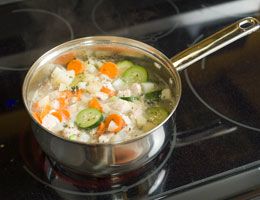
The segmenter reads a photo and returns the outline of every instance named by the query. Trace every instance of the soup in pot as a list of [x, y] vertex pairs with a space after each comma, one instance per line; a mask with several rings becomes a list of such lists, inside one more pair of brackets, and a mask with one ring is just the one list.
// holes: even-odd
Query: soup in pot
[[35, 120], [47, 129], [55, 134], [70, 140], [86, 143], [117, 143], [132, 139], [145, 133], [157, 126], [167, 118], [170, 113], [173, 106], [172, 95], [168, 85], [157, 75], [148, 70], [148, 66], [142, 66], [134, 60], [109, 58], [102, 59], [91, 56], [86, 56], [83, 58], [73, 58], [68, 62], [61, 64], [56, 64], [52, 63], [54, 66], [50, 76], [43, 80], [34, 94], [31, 106], [31, 111]]

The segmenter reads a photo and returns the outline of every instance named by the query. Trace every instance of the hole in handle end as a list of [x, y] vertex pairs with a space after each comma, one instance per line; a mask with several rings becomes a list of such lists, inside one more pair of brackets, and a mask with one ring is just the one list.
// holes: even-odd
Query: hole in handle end
[[239, 23], [239, 27], [244, 30], [248, 30], [254, 27], [257, 23], [257, 22], [252, 19], [247, 19]]

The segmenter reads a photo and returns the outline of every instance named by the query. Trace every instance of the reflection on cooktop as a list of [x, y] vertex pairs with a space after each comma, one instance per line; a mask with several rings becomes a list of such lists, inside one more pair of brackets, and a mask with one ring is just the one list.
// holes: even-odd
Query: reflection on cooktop
[[57, 14], [46, 10], [38, 9], [14, 9], [4, 17], [9, 23], [5, 30], [0, 29], [0, 70], [9, 70], [16, 71], [27, 70], [37, 58], [51, 48], [63, 42], [74, 38], [74, 33], [70, 24], [63, 18]]
[[105, 195], [113, 195], [119, 193], [130, 195], [133, 193], [138, 193], [141, 188], [146, 195], [154, 192], [163, 186], [163, 181], [167, 172], [165, 170], [166, 164], [173, 151], [175, 144], [176, 134], [173, 134], [173, 136], [164, 149], [150, 162], [139, 169], [121, 175], [104, 177], [105, 178], [99, 178], [91, 176], [76, 174], [66, 169], [55, 161], [46, 156], [36, 141], [30, 128], [27, 128], [20, 136], [20, 146], [21, 154], [25, 163], [24, 168], [31, 176], [41, 183], [64, 195], [98, 195], [96, 196]]

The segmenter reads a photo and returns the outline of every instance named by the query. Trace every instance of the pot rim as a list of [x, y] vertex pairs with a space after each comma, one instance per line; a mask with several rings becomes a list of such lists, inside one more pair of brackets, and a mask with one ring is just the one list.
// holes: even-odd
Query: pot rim
[[[132, 39], [123, 37], [111, 36], [92, 36], [90, 37], [84, 37], [68, 41], [56, 46], [45, 53], [36, 60], [33, 64], [29, 70], [26, 75], [23, 83], [22, 90], [23, 101], [27, 111], [35, 123], [41, 128], [42, 128], [49, 134], [65, 141], [65, 142], [89, 146], [108, 146], [121, 145], [131, 143], [141, 139], [148, 136], [164, 125], [166, 121], [168, 121], [176, 110], [180, 101], [182, 89], [181, 84], [181, 80], [178, 72], [168, 57], [167, 57], [160, 51], [149, 45], [139, 41]], [[90, 46], [97, 44], [111, 44], [125, 46], [137, 49], [142, 52], [149, 55], [151, 57], [159, 59], [162, 65], [162, 67], [166, 67], [171, 74], [175, 81], [177, 91], [176, 92], [175, 100], [175, 104], [167, 118], [158, 125], [149, 131], [142, 134], [129, 140], [121, 142], [111, 143], [86, 143], [79, 141], [69, 140], [50, 131], [37, 122], [33, 116], [29, 108], [27, 97], [28, 91], [27, 91], [30, 81], [38, 67], [43, 65], [58, 55], [67, 51], [71, 49], [76, 49], [76, 47], [91, 45]]]

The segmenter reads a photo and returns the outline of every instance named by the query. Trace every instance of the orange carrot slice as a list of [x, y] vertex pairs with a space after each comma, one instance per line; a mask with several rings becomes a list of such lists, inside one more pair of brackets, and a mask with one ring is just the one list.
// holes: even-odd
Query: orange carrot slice
[[62, 108], [64, 107], [62, 106], [66, 107], [68, 103], [68, 100], [73, 97], [77, 97], [77, 100], [80, 100], [84, 92], [84, 90], [82, 89], [78, 89], [80, 90], [77, 90], [73, 92], [69, 90], [64, 91], [61, 93], [61, 97], [57, 99], [59, 101], [61, 109]]
[[39, 111], [40, 108], [39, 103], [40, 102], [36, 102], [32, 104], [32, 111], [36, 112]]
[[106, 87], [102, 87], [100, 91], [109, 95], [110, 97], [115, 96], [115, 92], [112, 90]]
[[46, 105], [43, 109], [43, 110], [40, 115], [40, 119], [42, 120], [51, 110], [53, 108], [49, 105]]
[[67, 106], [65, 105], [67, 104], [65, 98], [59, 97], [61, 98], [57, 98], [57, 99], [59, 103], [59, 108], [61, 109]]
[[118, 69], [115, 63], [111, 62], [107, 62], [105, 63], [99, 68], [99, 72], [106, 75], [110, 78], [114, 79], [118, 74]]
[[122, 117], [118, 114], [112, 114], [110, 115], [106, 118], [104, 124], [105, 122], [106, 129], [107, 129], [111, 121], [114, 121], [116, 123], [117, 127], [114, 131], [117, 132], [121, 130], [125, 125], [125, 123]]
[[73, 60], [74, 58], [75, 60], [75, 53], [73, 52], [69, 52], [67, 53], [62, 55], [57, 58], [54, 62], [56, 64], [67, 65], [69, 61]]
[[83, 63], [81, 63], [83, 62], [77, 59], [75, 59], [71, 61], [67, 64], [67, 70], [74, 70], [74, 71], [76, 75], [82, 73], [83, 73], [85, 68]]
[[65, 103], [67, 98], [68, 99], [72, 97], [73, 95], [73, 93], [69, 90], [64, 90], [66, 91], [62, 91], [61, 94], [62, 98], [65, 98]]
[[106, 129], [105, 123], [103, 122], [101, 122], [97, 129], [96, 135], [97, 134], [99, 136], [103, 134], [104, 134], [104, 133]]
[[52, 112], [51, 114], [57, 118], [57, 120], [58, 118], [61, 123], [62, 119], [62, 116], [60, 112]]
[[34, 112], [32, 113], [34, 118], [37, 122], [41, 124], [42, 122], [41, 117], [40, 119], [40, 114], [38, 112]]
[[99, 102], [96, 98], [92, 98], [88, 103], [88, 105], [90, 108], [94, 108], [102, 112], [103, 108], [102, 110], [102, 107]]
[[76, 91], [75, 96], [76, 96], [78, 100], [80, 100], [83, 94], [83, 89], [80, 89]]
[[60, 110], [60, 112], [62, 113], [62, 117], [63, 115], [65, 119], [69, 119], [70, 117], [70, 112], [68, 110], [64, 109]]

